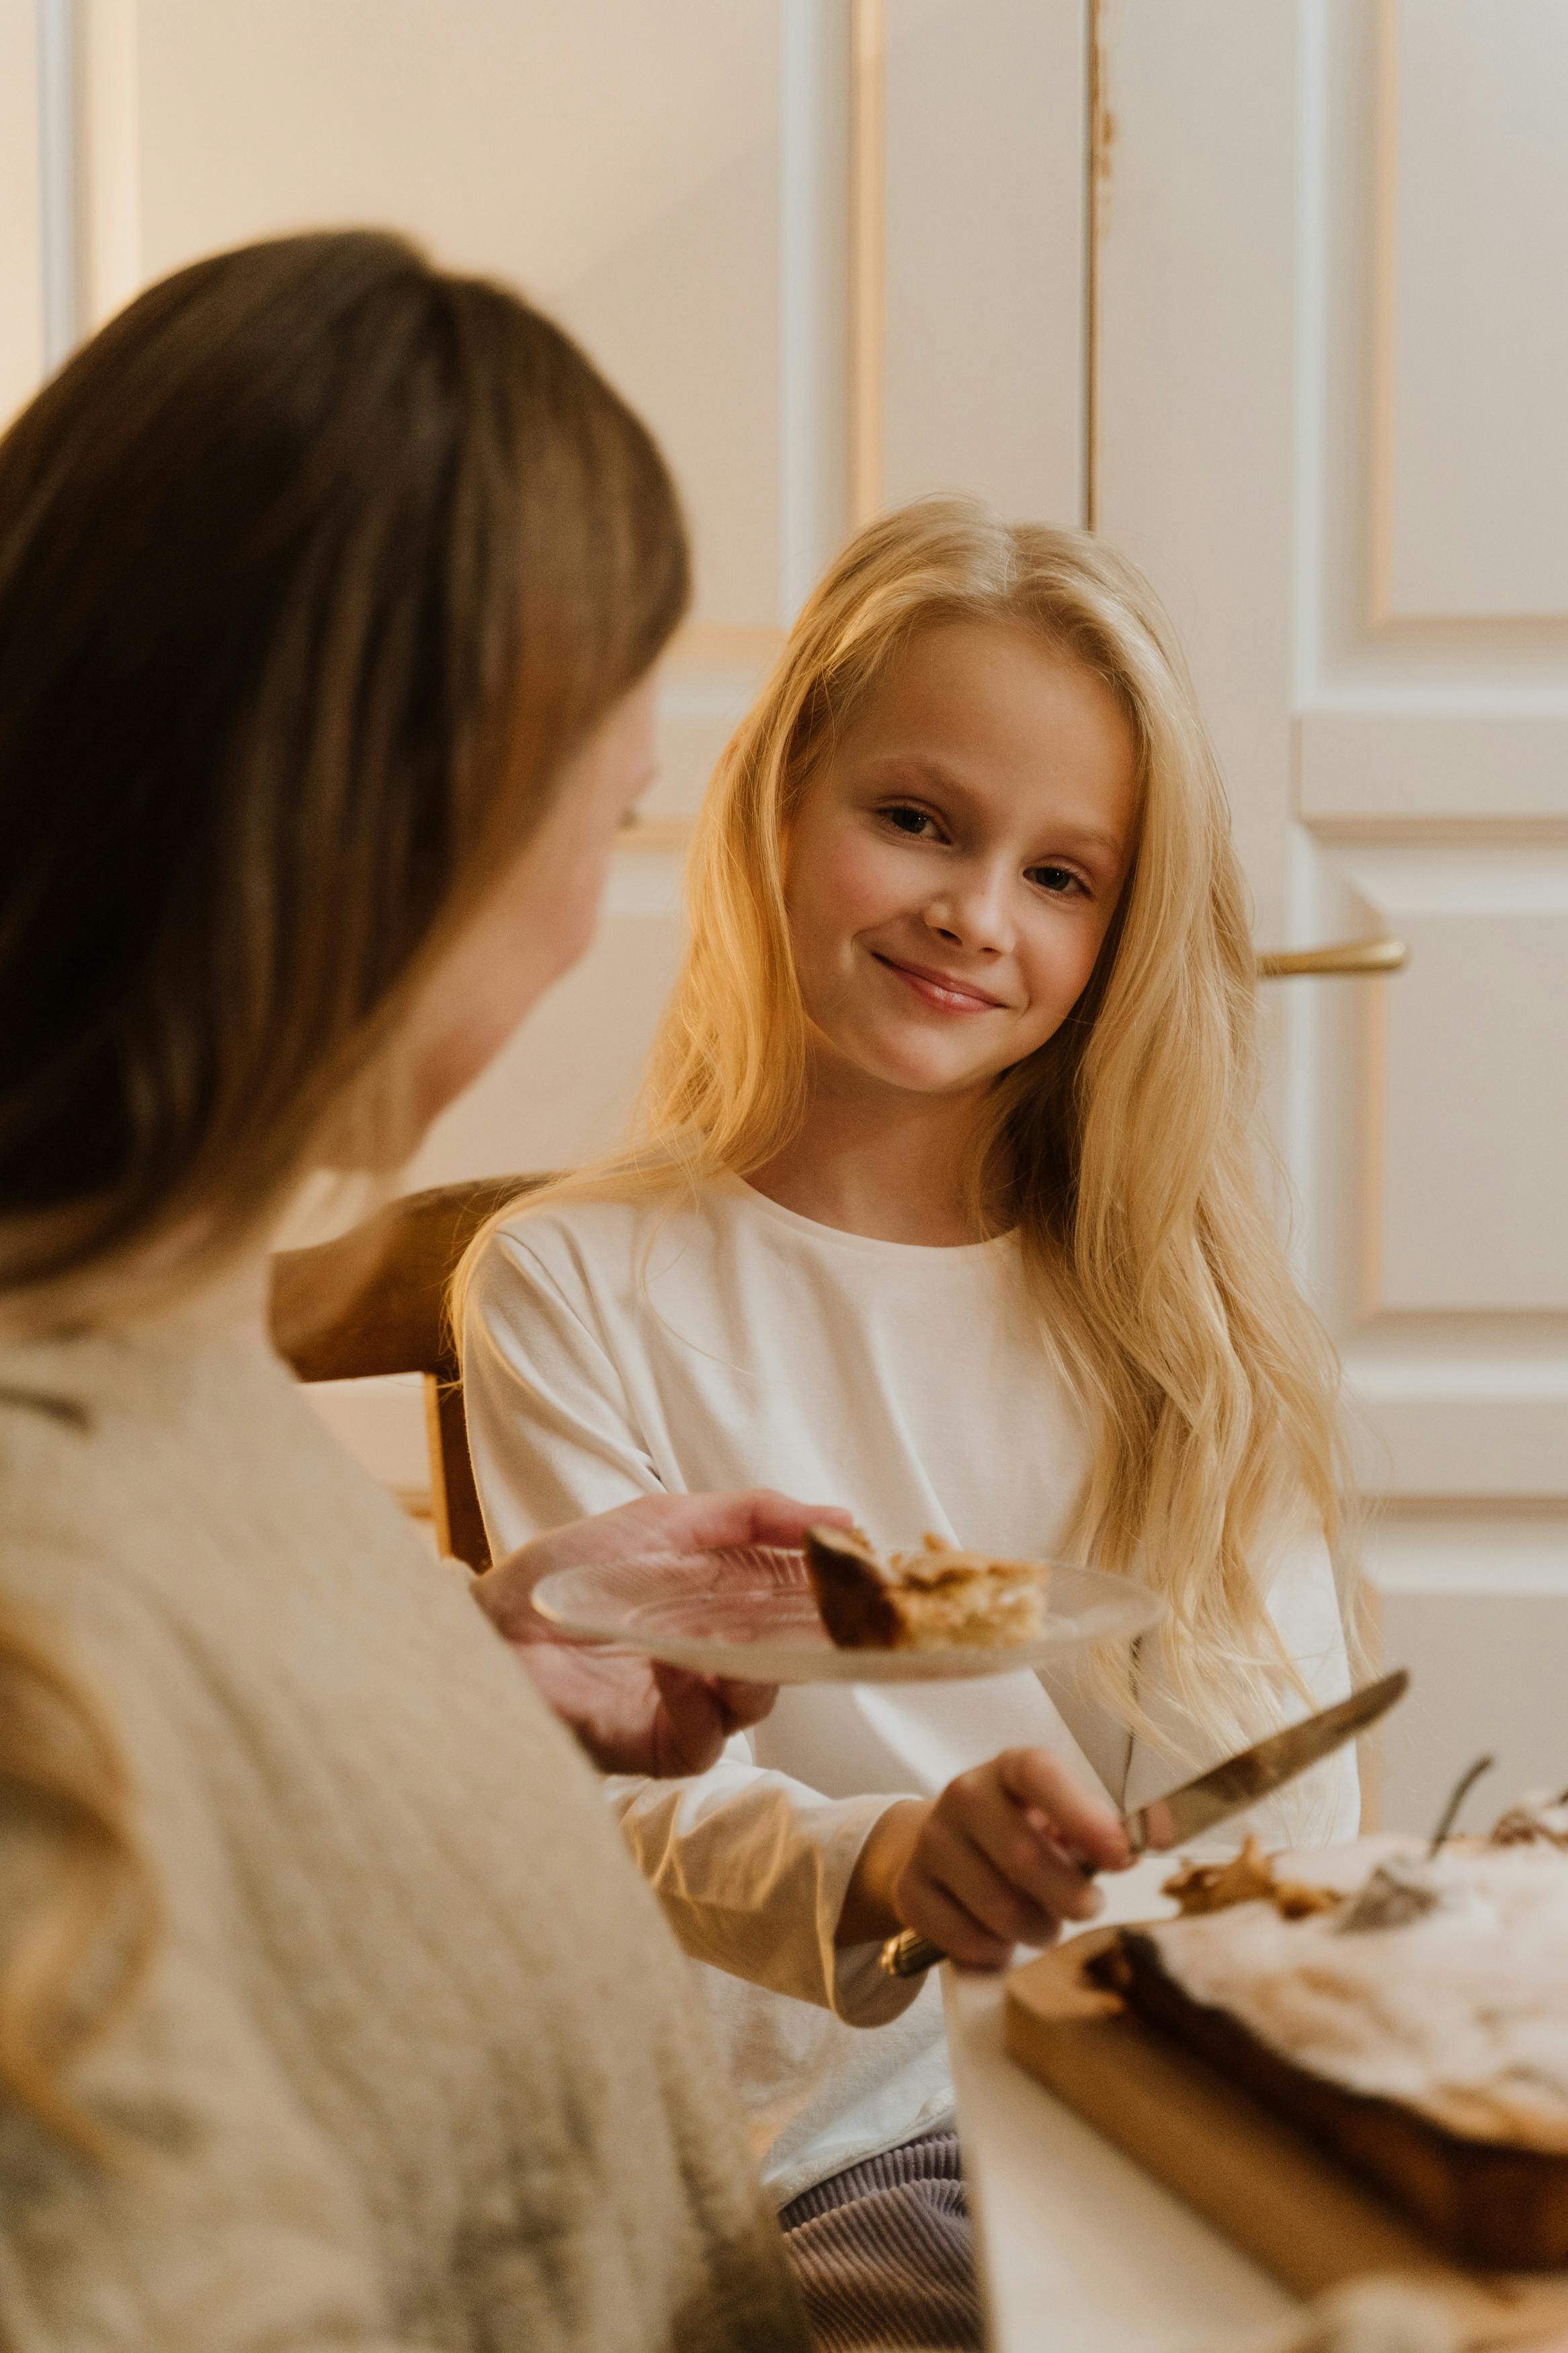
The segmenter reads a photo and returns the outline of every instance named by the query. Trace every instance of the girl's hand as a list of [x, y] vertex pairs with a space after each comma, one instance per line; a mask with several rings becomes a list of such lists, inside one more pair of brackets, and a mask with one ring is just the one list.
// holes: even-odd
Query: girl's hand
[[542, 1694], [603, 1771], [668, 1777], [699, 1773], [716, 1761], [728, 1736], [765, 1716], [774, 1702], [775, 1687], [699, 1676], [563, 1634], [533, 1610], [531, 1595], [542, 1576], [555, 1569], [624, 1559], [641, 1553], [702, 1551], [752, 1544], [799, 1545], [805, 1528], [818, 1523], [849, 1525], [851, 1514], [837, 1508], [801, 1504], [770, 1491], [647, 1497], [552, 1532], [514, 1553], [474, 1581], [473, 1595], [506, 1640], [512, 1643]]
[[1125, 1830], [1109, 1805], [1083, 1789], [1050, 1751], [1016, 1748], [955, 1778], [935, 1801], [910, 1800], [888, 1809], [867, 1840], [847, 1894], [836, 1939], [842, 1947], [914, 1928], [967, 1966], [995, 1968], [1006, 1964], [1016, 1943], [1045, 1947], [1054, 1941], [1063, 1919], [1086, 1920], [1100, 1910], [1103, 1899], [1086, 1872], [1126, 1867], [1131, 1858]]

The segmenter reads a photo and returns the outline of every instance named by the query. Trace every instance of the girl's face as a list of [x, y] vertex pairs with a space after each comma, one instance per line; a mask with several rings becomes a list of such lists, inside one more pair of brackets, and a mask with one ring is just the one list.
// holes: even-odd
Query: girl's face
[[906, 1092], [947, 1095], [978, 1088], [1028, 1056], [1056, 1032], [1089, 982], [1125, 880], [1135, 818], [1135, 745], [1130, 723], [1105, 682], [1018, 624], [963, 621], [934, 625], [918, 634], [890, 666], [807, 788], [788, 830], [786, 900], [798, 976], [818, 1057], [837, 1073]]

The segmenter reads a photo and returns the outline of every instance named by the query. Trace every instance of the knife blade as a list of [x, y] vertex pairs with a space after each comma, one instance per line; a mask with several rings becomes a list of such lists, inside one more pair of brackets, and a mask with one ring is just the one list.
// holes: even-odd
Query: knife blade
[[[1408, 1672], [1401, 1668], [1356, 1691], [1344, 1699], [1251, 1746], [1158, 1799], [1122, 1817], [1132, 1853], [1171, 1850], [1259, 1802], [1370, 1726], [1403, 1697], [1409, 1684]], [[900, 1978], [920, 1975], [945, 1956], [941, 1948], [910, 1928], [888, 1938], [879, 1958], [883, 1972]]]

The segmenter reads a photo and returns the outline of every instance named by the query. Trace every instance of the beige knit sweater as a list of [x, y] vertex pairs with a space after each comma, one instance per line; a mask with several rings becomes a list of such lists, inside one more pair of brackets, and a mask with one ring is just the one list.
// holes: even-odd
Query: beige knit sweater
[[[49, 1614], [67, 1650], [108, 1706], [130, 1757], [168, 1915], [160, 1960], [133, 2016], [84, 2070], [83, 2087], [143, 2145], [145, 2161], [115, 2178], [94, 2173], [0, 2106], [0, 2341], [9, 2353], [797, 2353], [805, 2341], [786, 2268], [671, 1939], [618, 1841], [588, 1768], [451, 1569], [438, 1568], [389, 1500], [338, 1449], [259, 1338], [185, 1325], [0, 1350], [0, 1588]], [[0, 1813], [0, 1928], [21, 1868], [15, 1826]]]

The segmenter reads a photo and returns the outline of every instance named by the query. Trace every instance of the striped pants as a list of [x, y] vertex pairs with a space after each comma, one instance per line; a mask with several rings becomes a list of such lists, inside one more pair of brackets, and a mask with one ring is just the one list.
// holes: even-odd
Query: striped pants
[[949, 2353], [978, 2353], [984, 2339], [973, 2259], [971, 2230], [955, 2132], [937, 2132], [890, 2149], [813, 2187], [783, 2209], [779, 2220], [811, 2322], [816, 2353], [868, 2353], [868, 2348], [921, 2348]]

